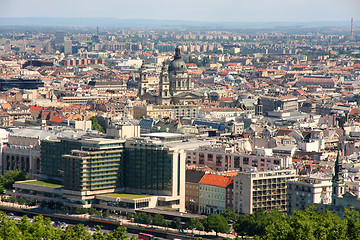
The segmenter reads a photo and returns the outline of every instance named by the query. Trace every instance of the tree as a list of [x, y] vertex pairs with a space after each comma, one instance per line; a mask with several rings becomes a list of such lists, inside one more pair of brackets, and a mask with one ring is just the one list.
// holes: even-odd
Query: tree
[[107, 234], [107, 239], [110, 239], [125, 240], [129, 239], [129, 235], [128, 237], [126, 229], [125, 227], [119, 227], [114, 231], [112, 231]]
[[166, 226], [167, 224], [165, 220], [164, 221], [164, 216], [159, 214], [155, 214], [153, 218], [152, 224], [153, 223], [154, 225], [161, 226]]
[[253, 236], [257, 235], [262, 236], [265, 232], [265, 228], [273, 222], [276, 221], [285, 215], [277, 210], [275, 210], [268, 212], [263, 211], [265, 210], [260, 210], [250, 215], [239, 215], [236, 221], [233, 225], [234, 230], [239, 234], [244, 234]]
[[28, 177], [24, 171], [20, 171], [18, 170], [12, 171], [13, 170], [6, 172], [5, 175], [1, 175], [0, 178], [0, 186], [3, 186], [0, 188], [11, 189], [12, 189], [12, 186], [15, 181], [20, 181], [29, 179], [28, 178]]
[[23, 205], [25, 205], [26, 202], [23, 197], [20, 197], [18, 200], [18, 204]]
[[109, 217], [110, 215], [110, 213], [108, 209], [107, 210], [103, 212], [103, 217]]
[[194, 229], [196, 229], [200, 231], [204, 229], [203, 224], [198, 220], [200, 219], [194, 218], [190, 218], [185, 224], [186, 228], [191, 229], [193, 234]]
[[349, 239], [360, 239], [360, 225], [359, 212], [352, 208], [348, 209], [345, 209], [344, 220], [347, 227], [347, 235]]
[[181, 219], [179, 217], [175, 217], [170, 224], [170, 227], [176, 229], [180, 229], [181, 223]]
[[222, 214], [228, 222], [232, 222], [236, 220], [238, 216], [239, 215], [232, 210], [233, 209], [227, 208]]
[[151, 224], [152, 222], [152, 216], [150, 214], [142, 213], [141, 212], [136, 214], [134, 219], [136, 223]]
[[133, 213], [127, 213], [126, 218], [128, 220], [132, 220], [133, 217], [134, 219], [135, 214]]
[[97, 130], [101, 132], [105, 133], [104, 129], [103, 128], [98, 122], [97, 118], [94, 116], [89, 119], [92, 121], [92, 129]]
[[205, 231], [209, 232], [213, 230], [214, 232], [215, 230], [216, 234], [217, 236], [219, 232], [221, 233], [225, 233], [229, 231], [230, 229], [228, 223], [224, 217], [220, 215], [214, 214], [207, 217], [203, 220], [203, 224]]
[[[91, 215], [94, 215], [96, 212], [97, 211], [93, 208], [89, 208], [88, 210], [87, 208], [87, 212]], [[85, 209], [84, 208], [84, 210], [85, 210]]]

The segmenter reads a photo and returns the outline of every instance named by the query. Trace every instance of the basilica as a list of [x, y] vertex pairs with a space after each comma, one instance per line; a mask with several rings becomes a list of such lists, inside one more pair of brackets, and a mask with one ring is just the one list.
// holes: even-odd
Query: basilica
[[161, 105], [180, 104], [192, 104], [203, 100], [203, 95], [193, 92], [192, 91], [192, 83], [190, 77], [188, 73], [187, 67], [181, 56], [180, 48], [176, 46], [174, 59], [169, 64], [168, 68], [167, 68], [164, 60], [160, 75], [159, 84], [159, 89], [158, 93], [153, 93], [149, 91], [148, 83], [149, 85], [148, 76], [144, 62], [143, 63], [139, 71], [138, 95], [142, 100], [146, 100], [148, 103]]

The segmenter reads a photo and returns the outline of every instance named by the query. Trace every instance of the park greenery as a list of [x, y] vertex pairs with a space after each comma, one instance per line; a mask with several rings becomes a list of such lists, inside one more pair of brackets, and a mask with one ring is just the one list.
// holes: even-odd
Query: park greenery
[[12, 171], [7, 171], [4, 175], [0, 175], [0, 193], [4, 193], [6, 191], [4, 190], [8, 190], [12, 189], [14, 182], [17, 181], [27, 180], [28, 178], [28, 177], [25, 172], [16, 170], [15, 171], [11, 170]]
[[70, 226], [65, 229], [61, 228], [57, 228], [53, 226], [51, 220], [42, 216], [34, 216], [33, 221], [34, 222], [30, 222], [27, 216], [22, 217], [19, 221], [15, 221], [8, 217], [2, 212], [0, 212], [0, 239], [12, 239], [16, 240], [35, 239], [52, 239], [56, 240], [65, 239], [74, 239], [90, 240], [94, 239], [101, 240], [119, 239], [121, 240], [130, 239], [127, 233], [126, 228], [122, 227], [118, 227], [116, 230], [108, 232], [107, 234], [97, 231], [93, 234], [88, 231], [85, 226], [80, 224], [72, 226]]
[[92, 128], [93, 130], [97, 130], [97, 131], [105, 133], [104, 129], [103, 128], [98, 122], [97, 118], [94, 116], [89, 119], [92, 121]]
[[[157, 214], [153, 215], [145, 213], [127, 213], [127, 219], [138, 223], [149, 224], [173, 228], [178, 230], [185, 229], [191, 229], [193, 234], [195, 230], [219, 233], [230, 233], [230, 224], [238, 235], [235, 239], [280, 240], [289, 240], [296, 239], [303, 240], [308, 239], [325, 240], [340, 239], [345, 240], [360, 239], [360, 213], [352, 208], [346, 209], [341, 217], [327, 210], [320, 210], [315, 206], [311, 206], [305, 210], [294, 210], [293, 214], [289, 216], [284, 213], [275, 210], [267, 212], [263, 211], [259, 211], [250, 215], [239, 215], [228, 209], [221, 215], [213, 214], [201, 220], [195, 218], [191, 218], [184, 222], [179, 218], [172, 219], [172, 221], [164, 219], [164, 216]], [[21, 220], [15, 221], [0, 211], [0, 239], [129, 239], [125, 228], [121, 227], [106, 234], [99, 231], [91, 233], [81, 224], [64, 228], [57, 228], [52, 225], [50, 219], [39, 216], [35, 216], [31, 223], [25, 215]]]
[[[325, 240], [336, 239], [350, 240], [355, 239], [360, 239], [360, 216], [359, 212], [352, 208], [345, 209], [343, 214], [339, 216], [327, 210], [321, 210], [315, 206], [311, 206], [305, 210], [294, 210], [293, 215], [288, 215], [282, 212], [276, 210], [270, 211], [258, 211], [249, 215], [239, 215], [230, 209], [226, 209], [221, 215], [213, 214], [201, 220], [194, 218], [183, 221], [177, 217], [170, 220], [165, 219], [163, 215], [157, 214], [153, 215], [141, 212], [135, 213], [127, 213], [126, 218], [136, 223], [149, 224], [179, 230], [185, 229], [202, 231], [220, 233], [229, 233], [231, 224], [235, 232], [240, 236], [251, 239], [283, 240], [292, 239], [321, 239]], [[0, 239], [111, 239], [128, 239], [127, 233], [125, 228], [120, 228], [105, 235], [98, 231], [91, 235], [82, 224], [62, 229], [55, 228], [51, 225], [51, 221], [40, 216], [35, 217], [31, 224], [25, 215], [20, 221], [14, 221], [3, 213], [0, 212]], [[54, 209], [56, 211], [72, 212], [74, 210], [60, 204], [51, 202], [38, 202], [33, 198], [27, 198], [3, 195], [0, 200], [4, 202], [17, 203], [21, 205], [34, 206], [38, 204], [42, 208]], [[0, 175], [0, 188], [3, 194], [5, 190], [11, 190], [14, 182], [27, 179], [26, 173], [19, 171], [9, 171], [4, 175]], [[87, 214], [108, 217], [111, 213], [107, 210], [103, 211], [93, 208], [78, 208], [74, 211], [79, 214]]]
[[255, 239], [278, 240], [288, 240], [295, 239], [299, 240], [312, 239], [321, 240], [340, 239], [345, 240], [360, 239], [360, 213], [352, 208], [344, 210], [344, 214], [340, 217], [328, 210], [319, 210], [317, 206], [311, 206], [304, 210], [294, 210], [293, 214], [289, 216], [276, 210], [268, 212], [260, 211], [247, 216], [243, 215], [239, 215], [236, 221], [233, 225], [235, 232], [242, 236], [254, 236]]

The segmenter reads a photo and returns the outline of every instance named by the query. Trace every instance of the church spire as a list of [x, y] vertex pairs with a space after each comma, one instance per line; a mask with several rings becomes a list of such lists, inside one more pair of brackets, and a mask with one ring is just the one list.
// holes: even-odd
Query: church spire
[[335, 205], [337, 204], [337, 200], [342, 197], [342, 196], [345, 192], [345, 184], [343, 174], [343, 157], [341, 154], [340, 142], [338, 145], [337, 159], [336, 157], [335, 165], [334, 167], [335, 171], [334, 175], [332, 179], [332, 188], [333, 186], [332, 195], [332, 204]]
[[335, 182], [340, 183], [344, 181], [343, 176], [343, 156], [342, 158], [341, 153], [339, 147], [338, 148], [337, 157], [335, 163], [335, 167], [334, 165], [335, 172], [333, 178], [333, 182]]

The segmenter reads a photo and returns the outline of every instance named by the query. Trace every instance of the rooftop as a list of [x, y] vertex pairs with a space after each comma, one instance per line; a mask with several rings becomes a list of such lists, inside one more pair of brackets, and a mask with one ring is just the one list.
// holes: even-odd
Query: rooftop
[[110, 197], [119, 198], [132, 199], [136, 199], [149, 197], [151, 196], [145, 195], [129, 194], [121, 194], [117, 193], [114, 193], [110, 194], [106, 194], [102, 196]]
[[28, 181], [25, 181], [21, 183], [30, 184], [44, 186], [51, 187], [55, 187], [55, 188], [59, 187], [63, 187], [63, 185], [51, 183], [43, 181], [37, 180], [34, 181], [32, 180]]

